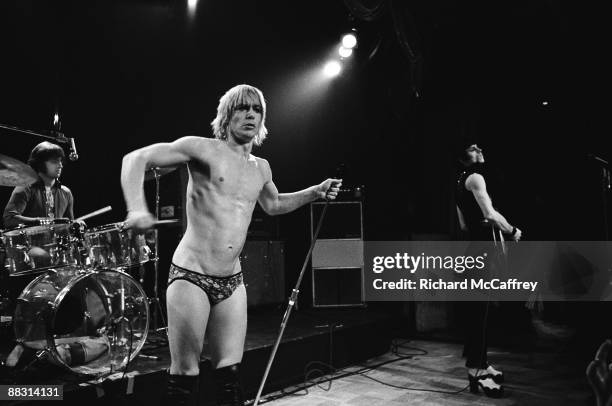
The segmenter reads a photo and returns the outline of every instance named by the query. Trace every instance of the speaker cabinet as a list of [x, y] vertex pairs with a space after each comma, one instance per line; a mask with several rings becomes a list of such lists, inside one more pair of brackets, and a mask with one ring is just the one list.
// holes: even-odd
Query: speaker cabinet
[[[327, 211], [318, 236], [318, 240], [333, 239], [363, 239], [362, 201], [333, 201], [328, 203]], [[324, 207], [326, 203], [320, 202], [315, 202], [310, 204], [311, 212], [311, 238], [314, 233], [317, 224]]]
[[335, 239], [331, 240], [317, 240], [313, 249], [312, 260], [312, 268], [358, 268], [363, 266], [363, 241], [359, 239]]
[[313, 307], [347, 307], [364, 306], [363, 287], [363, 267], [352, 268], [348, 268], [313, 268]]
[[241, 265], [244, 275], [244, 280], [247, 292], [247, 305], [250, 307], [281, 303], [286, 299], [285, 294], [284, 265], [284, 245], [282, 241], [255, 241], [247, 240], [240, 256]]
[[[343, 202], [330, 202], [327, 211], [320, 233], [313, 249], [312, 258], [312, 283], [313, 307], [335, 307], [364, 306], [363, 265], [363, 236], [362, 203], [358, 201], [347, 201]], [[325, 203], [311, 203], [311, 237], [313, 235]]]

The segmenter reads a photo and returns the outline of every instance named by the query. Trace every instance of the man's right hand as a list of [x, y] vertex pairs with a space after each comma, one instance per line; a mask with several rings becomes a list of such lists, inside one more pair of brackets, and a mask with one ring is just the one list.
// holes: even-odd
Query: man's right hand
[[522, 233], [520, 229], [516, 228], [516, 231], [512, 236], [513, 241], [517, 242], [521, 239]]
[[154, 226], [155, 222], [155, 219], [151, 213], [147, 211], [129, 211], [125, 221], [126, 227], [133, 229], [137, 232], [142, 232]]

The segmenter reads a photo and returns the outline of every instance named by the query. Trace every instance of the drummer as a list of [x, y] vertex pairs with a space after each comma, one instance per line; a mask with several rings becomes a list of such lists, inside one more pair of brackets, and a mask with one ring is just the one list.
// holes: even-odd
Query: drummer
[[37, 172], [39, 177], [38, 181], [29, 186], [17, 186], [13, 191], [3, 214], [4, 225], [7, 229], [16, 227], [20, 224], [28, 226], [41, 224], [41, 220], [48, 220], [56, 218], [65, 218], [74, 219], [73, 210], [73, 196], [69, 188], [59, 182], [59, 178], [62, 172], [65, 156], [63, 149], [58, 145], [45, 141], [35, 146], [30, 153], [28, 164]]

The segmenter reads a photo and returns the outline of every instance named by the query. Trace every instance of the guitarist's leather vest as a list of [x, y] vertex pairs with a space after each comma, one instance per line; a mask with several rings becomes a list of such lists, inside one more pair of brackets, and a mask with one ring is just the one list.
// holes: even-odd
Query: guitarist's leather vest
[[491, 227], [485, 220], [481, 209], [471, 191], [467, 190], [465, 184], [468, 177], [474, 173], [478, 173], [484, 177], [484, 169], [482, 164], [474, 164], [469, 167], [459, 174], [456, 185], [455, 192], [456, 203], [463, 215], [468, 231], [469, 239], [473, 241], [488, 241], [492, 240], [492, 234]]

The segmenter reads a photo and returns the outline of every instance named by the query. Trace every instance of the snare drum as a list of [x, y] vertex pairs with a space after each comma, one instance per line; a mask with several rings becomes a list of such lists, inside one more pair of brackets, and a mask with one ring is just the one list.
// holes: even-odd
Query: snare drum
[[6, 258], [4, 264], [11, 275], [33, 274], [46, 271], [48, 269], [80, 264], [80, 255], [77, 247], [76, 238], [73, 237], [70, 220], [66, 219], [47, 220], [46, 224], [5, 231], [2, 236]]
[[[63, 267], [39, 276], [28, 285], [18, 298], [13, 320], [15, 339], [26, 347], [47, 352], [50, 361], [81, 375], [96, 376], [124, 368], [127, 362], [137, 356], [145, 342], [148, 331], [149, 313], [148, 300], [139, 284], [127, 274], [112, 270], [93, 270], [80, 267]], [[78, 355], [74, 355], [73, 348], [79, 348]]]
[[84, 234], [84, 244], [86, 248], [91, 266], [95, 268], [108, 268], [112, 269], [123, 268], [127, 268], [140, 265], [149, 261], [151, 251], [147, 245], [145, 239], [144, 234], [137, 234], [129, 229], [124, 229], [120, 223], [114, 223], [88, 230]]

